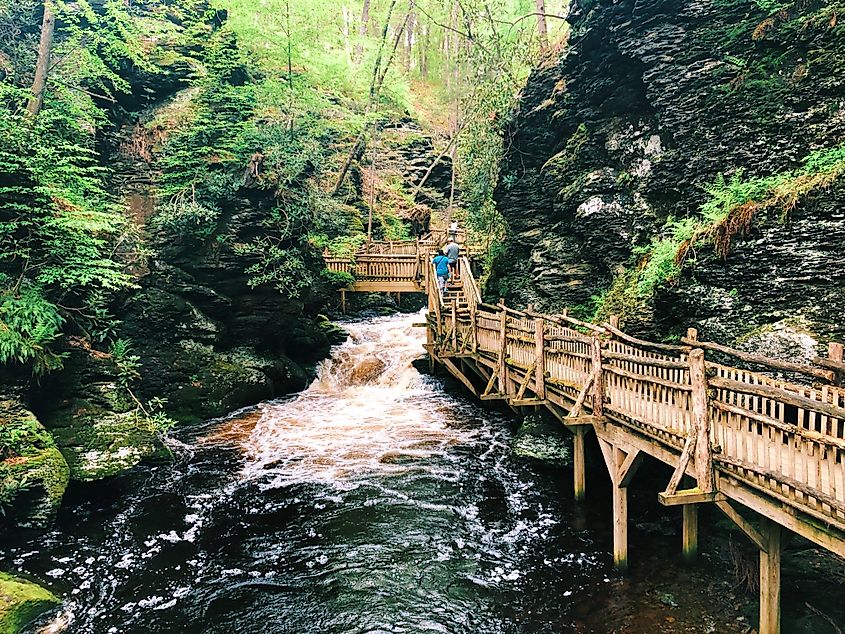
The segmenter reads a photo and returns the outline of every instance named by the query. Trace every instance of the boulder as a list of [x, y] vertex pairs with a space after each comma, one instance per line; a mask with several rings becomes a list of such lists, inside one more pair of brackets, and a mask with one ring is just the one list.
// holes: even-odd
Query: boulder
[[7, 518], [18, 527], [41, 527], [49, 525], [57, 512], [69, 480], [69, 467], [53, 439], [38, 419], [15, 400], [0, 397], [0, 507]]
[[0, 572], [0, 634], [18, 634], [22, 628], [42, 614], [58, 606], [62, 602], [54, 594], [34, 583]]

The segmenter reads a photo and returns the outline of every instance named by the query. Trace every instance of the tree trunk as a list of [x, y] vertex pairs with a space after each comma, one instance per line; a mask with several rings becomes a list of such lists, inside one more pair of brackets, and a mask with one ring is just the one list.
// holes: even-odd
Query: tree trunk
[[289, 118], [288, 125], [288, 130], [292, 133], [294, 129], [294, 91], [292, 71], [292, 39], [290, 15], [290, 0], [286, 0], [285, 5], [286, 14], [287, 44], [287, 63], [288, 85], [288, 95], [289, 99], [288, 106], [288, 114]]
[[364, 0], [362, 12], [361, 22], [358, 29], [358, 37], [359, 41], [356, 45], [354, 59], [356, 64], [361, 62], [363, 54], [363, 43], [368, 31], [369, 16], [371, 0]]
[[32, 96], [29, 102], [27, 109], [31, 116], [37, 116], [43, 104], [51, 58], [55, 25], [55, 15], [51, 0], [44, 0], [44, 12], [41, 30], [41, 34], [34, 80], [32, 87]]
[[342, 7], [342, 32], [344, 43], [344, 52], [348, 63], [352, 63], [352, 48], [351, 39], [353, 18], [351, 9], [344, 4]]
[[365, 123], [342, 167], [334, 186], [333, 195], [338, 195], [344, 182], [355, 156], [363, 150], [370, 124], [368, 120], [368, 115], [377, 104], [381, 86], [387, 73], [387, 67], [382, 74], [381, 68], [383, 53], [389, 30], [390, 22], [397, 0], [391, 0], [382, 32], [381, 40], [377, 57], [373, 67], [373, 73], [370, 86], [368, 103], [365, 112]]
[[536, 8], [540, 49], [543, 54], [548, 50], [549, 43], [548, 36], [548, 28], [546, 19], [545, 0], [535, 0], [536, 4]]

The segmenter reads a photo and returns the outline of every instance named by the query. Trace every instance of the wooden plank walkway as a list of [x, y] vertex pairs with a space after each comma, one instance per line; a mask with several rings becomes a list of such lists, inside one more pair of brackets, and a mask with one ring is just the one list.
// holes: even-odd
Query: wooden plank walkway
[[[767, 359], [699, 340], [693, 328], [679, 345], [661, 344], [630, 337], [613, 321], [597, 326], [563, 315], [549, 315], [483, 303], [467, 259], [461, 261], [461, 277], [443, 296], [437, 289], [429, 251], [419, 250], [416, 256], [382, 254], [380, 269], [358, 255], [357, 263], [374, 289], [397, 270], [403, 282], [413, 275], [419, 290], [428, 294], [427, 348], [431, 361], [444, 367], [481, 400], [501, 399], [514, 409], [543, 408], [559, 419], [574, 435], [575, 499], [583, 499], [586, 491], [585, 446], [588, 433], [594, 432], [613, 484], [614, 560], [619, 569], [627, 568], [627, 490], [644, 456], [649, 455], [675, 469], [659, 499], [663, 505], [683, 505], [683, 547], [686, 558], [695, 558], [698, 546], [697, 505], [713, 504], [735, 523], [760, 550], [760, 634], [780, 633], [780, 562], [785, 528], [845, 558], [845, 389], [838, 384], [845, 370], [841, 345], [831, 344], [828, 357], [806, 365]], [[769, 370], [759, 372], [724, 364], [728, 358]], [[773, 371], [806, 377], [807, 383], [772, 378]]]

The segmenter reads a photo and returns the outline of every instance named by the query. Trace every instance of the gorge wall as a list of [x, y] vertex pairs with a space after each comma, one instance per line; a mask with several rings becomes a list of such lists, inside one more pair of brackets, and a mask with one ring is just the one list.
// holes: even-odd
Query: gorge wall
[[567, 52], [532, 72], [504, 140], [506, 149], [496, 199], [510, 229], [504, 250], [497, 258], [487, 293], [552, 312], [567, 308], [591, 319], [619, 313], [627, 330], [657, 338], [677, 336], [690, 325], [699, 327], [703, 337], [790, 357], [811, 356], [829, 338], [845, 338], [845, 271], [840, 262], [845, 229], [845, 22], [841, 5], [834, 2], [769, 2], [745, 0], [623, 0], [579, 3]]

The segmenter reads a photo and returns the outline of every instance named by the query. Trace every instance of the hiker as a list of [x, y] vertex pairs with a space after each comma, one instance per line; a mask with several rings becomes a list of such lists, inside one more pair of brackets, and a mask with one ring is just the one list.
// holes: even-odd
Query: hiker
[[458, 221], [452, 221], [450, 225], [449, 232], [449, 238], [457, 241], [458, 225]]
[[446, 281], [449, 275], [449, 259], [443, 253], [438, 253], [433, 259], [433, 264], [435, 265], [437, 278], [438, 287], [442, 295], [445, 290]]
[[458, 276], [458, 261], [460, 253], [460, 248], [454, 237], [450, 237], [448, 244], [444, 247], [443, 251], [448, 259], [450, 275], [450, 280]]

